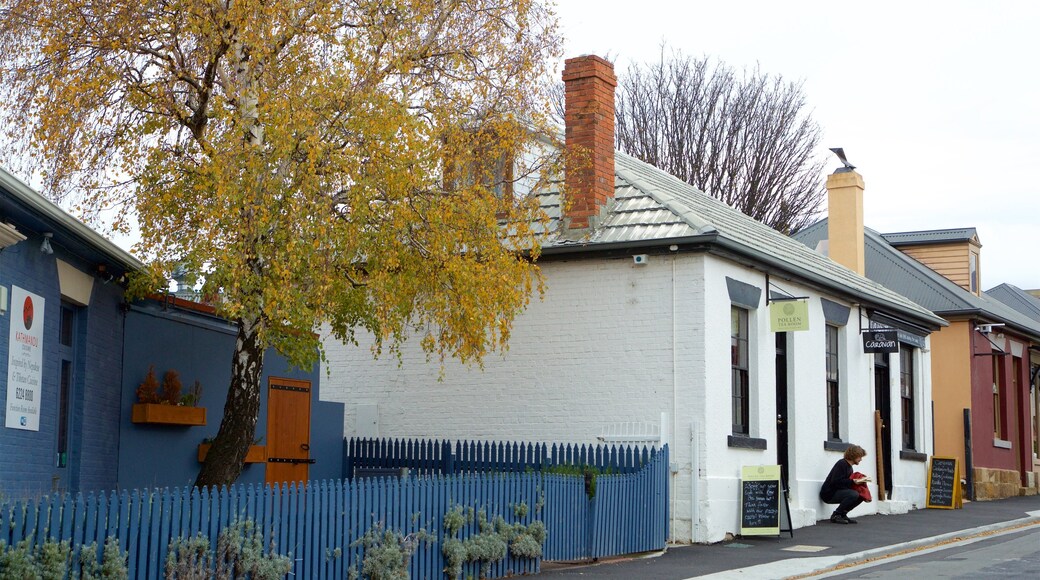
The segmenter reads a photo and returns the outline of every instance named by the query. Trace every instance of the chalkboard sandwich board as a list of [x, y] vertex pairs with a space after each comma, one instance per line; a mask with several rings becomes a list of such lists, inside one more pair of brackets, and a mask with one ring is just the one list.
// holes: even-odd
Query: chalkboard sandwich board
[[741, 475], [740, 522], [740, 534], [744, 536], [757, 535], [780, 535], [780, 517], [781, 483], [780, 467], [776, 465], [760, 465], [758, 466], [743, 466]]
[[961, 501], [961, 493], [959, 471], [956, 458], [940, 457], [932, 456], [930, 460], [928, 472], [927, 491], [927, 499], [926, 508], [953, 509], [960, 507]]

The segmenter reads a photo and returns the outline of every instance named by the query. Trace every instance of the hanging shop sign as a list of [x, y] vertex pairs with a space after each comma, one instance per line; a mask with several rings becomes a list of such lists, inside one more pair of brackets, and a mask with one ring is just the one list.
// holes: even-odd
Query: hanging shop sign
[[786, 300], [782, 301], [774, 301], [770, 303], [770, 314], [771, 332], [804, 331], [809, 330], [808, 302], [800, 300]]
[[864, 332], [863, 336], [864, 353], [897, 353], [899, 349], [898, 333], [895, 329], [879, 330], [875, 329]]

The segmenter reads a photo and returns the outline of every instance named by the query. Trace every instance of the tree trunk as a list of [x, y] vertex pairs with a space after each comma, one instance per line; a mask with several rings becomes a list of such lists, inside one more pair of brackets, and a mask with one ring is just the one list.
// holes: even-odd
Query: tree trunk
[[263, 367], [264, 349], [260, 339], [260, 324], [258, 320], [238, 320], [239, 329], [232, 364], [232, 374], [220, 427], [195, 482], [195, 487], [228, 486], [235, 482], [241, 473], [250, 446], [254, 439], [260, 404], [260, 380]]

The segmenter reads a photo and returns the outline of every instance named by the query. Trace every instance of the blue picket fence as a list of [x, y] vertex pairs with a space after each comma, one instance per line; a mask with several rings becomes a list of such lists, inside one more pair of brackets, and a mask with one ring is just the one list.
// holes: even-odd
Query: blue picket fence
[[448, 440], [347, 438], [344, 443], [344, 477], [349, 478], [365, 470], [408, 469], [411, 475], [420, 475], [496, 472], [517, 472], [536, 471], [559, 465], [586, 465], [614, 473], [629, 473], [638, 471], [649, 462], [651, 452], [647, 447], [533, 443], [517, 442], [458, 441], [453, 444]]
[[[27, 539], [32, 546], [48, 540], [69, 540], [74, 547], [95, 542], [100, 546], [113, 536], [127, 553], [131, 579], [162, 578], [169, 541], [202, 533], [215, 547], [220, 530], [238, 520], [251, 519], [265, 535], [265, 545], [273, 542], [279, 553], [292, 553], [293, 577], [346, 579], [349, 567], [361, 568], [364, 548], [355, 542], [377, 523], [406, 535], [425, 529], [436, 541], [421, 543], [410, 561], [410, 576], [417, 579], [445, 577], [442, 550], [445, 538], [443, 515], [456, 506], [485, 511], [489, 520], [498, 514], [508, 523], [543, 522], [547, 529], [543, 560], [576, 560], [662, 549], [666, 541], [668, 494], [667, 448], [650, 451], [640, 470], [598, 477], [594, 499], [588, 499], [584, 477], [534, 472], [482, 473], [312, 482], [302, 486], [234, 486], [220, 490], [170, 489], [103, 494], [45, 496], [37, 500], [0, 502], [0, 540], [12, 545]], [[509, 556], [493, 565], [488, 578], [538, 572], [540, 561]], [[479, 532], [475, 520], [461, 530], [460, 540]], [[462, 577], [479, 576], [479, 563], [467, 563]], [[529, 507], [525, 515], [516, 509], [522, 502]]]

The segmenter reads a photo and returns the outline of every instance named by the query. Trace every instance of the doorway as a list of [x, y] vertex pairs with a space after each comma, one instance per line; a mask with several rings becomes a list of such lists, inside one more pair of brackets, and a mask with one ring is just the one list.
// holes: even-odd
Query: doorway
[[315, 462], [310, 457], [310, 423], [311, 383], [307, 381], [271, 377], [269, 383], [267, 433], [267, 462], [265, 479], [267, 484], [301, 482], [308, 481], [309, 464]]
[[881, 432], [881, 444], [880, 457], [883, 463], [883, 469], [886, 497], [891, 500], [891, 492], [894, 487], [892, 479], [892, 456], [890, 431], [891, 417], [891, 404], [889, 361], [889, 353], [874, 353], [875, 410], [880, 412], [882, 425]]
[[788, 379], [787, 332], [777, 332], [775, 336], [776, 397], [776, 411], [777, 415], [776, 426], [777, 452], [777, 462], [780, 466], [783, 484], [787, 485], [789, 473], [789, 443], [788, 420]]

